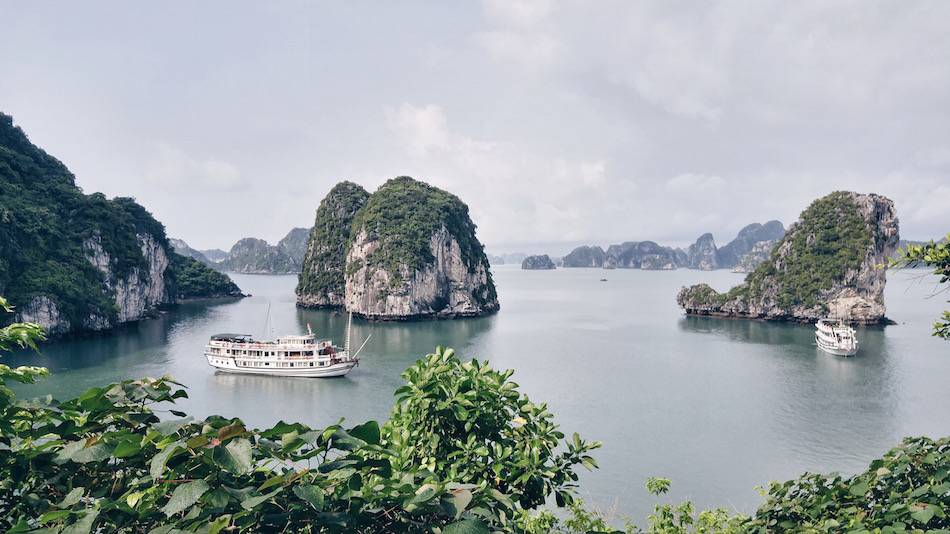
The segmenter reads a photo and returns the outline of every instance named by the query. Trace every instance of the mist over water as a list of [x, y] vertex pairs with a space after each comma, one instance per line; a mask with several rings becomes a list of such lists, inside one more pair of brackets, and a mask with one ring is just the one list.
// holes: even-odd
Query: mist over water
[[749, 512], [760, 502], [754, 486], [812, 471], [855, 472], [907, 435], [946, 436], [950, 431], [950, 344], [930, 336], [930, 325], [945, 306], [945, 297], [929, 298], [937, 279], [918, 271], [890, 271], [886, 295], [888, 314], [898, 325], [857, 329], [862, 351], [854, 358], [833, 357], [816, 350], [811, 326], [683, 316], [674, 301], [679, 287], [705, 280], [721, 291], [742, 280], [742, 275], [724, 272], [569, 269], [526, 271], [508, 265], [493, 267], [502, 307], [498, 315], [477, 319], [399, 323], [368, 323], [354, 319], [354, 346], [372, 336], [361, 356], [361, 365], [344, 379], [304, 379], [214, 374], [201, 354], [210, 335], [223, 332], [247, 333], [262, 337], [304, 332], [309, 324], [318, 335], [343, 343], [347, 315], [338, 312], [296, 309], [294, 301], [295, 276], [231, 275], [252, 298], [230, 301], [185, 303], [162, 315], [102, 336], [49, 343], [39, 355], [21, 352], [4, 358], [6, 364], [47, 366], [53, 374], [36, 385], [14, 387], [21, 398], [49, 394], [62, 399], [111, 381], [168, 374], [187, 385], [190, 398], [180, 401], [181, 408], [199, 418], [214, 413], [242, 419], [251, 426], [264, 427], [284, 419], [321, 427], [345, 417], [351, 424], [387, 417], [403, 369], [438, 345], [453, 346], [463, 358], [489, 359], [496, 368], [515, 368], [514, 379], [533, 400], [548, 402], [563, 430], [605, 442], [596, 455], [602, 469], [581, 475], [581, 495], [594, 504], [642, 520], [654, 502], [642, 488], [648, 475], [673, 478], [672, 499], [692, 498], [701, 506], [723, 506]]

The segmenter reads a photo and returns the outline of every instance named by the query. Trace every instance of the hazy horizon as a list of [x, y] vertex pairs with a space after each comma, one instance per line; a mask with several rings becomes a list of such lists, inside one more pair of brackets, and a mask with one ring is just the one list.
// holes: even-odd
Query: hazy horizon
[[135, 5], [114, 1], [67, 4], [28, 3], [5, 9], [5, 30], [0, 36], [0, 111], [10, 114], [33, 142], [66, 164], [84, 191], [134, 197], [166, 225], [168, 233], [197, 249], [228, 248], [241, 237], [257, 237], [275, 243], [294, 227], [311, 227], [318, 202], [339, 180], [350, 179], [373, 191], [388, 178], [406, 174], [453, 192], [468, 204], [486, 251], [562, 254], [575, 245], [647, 240], [683, 247], [708, 231], [723, 245], [748, 223], [778, 219], [788, 226], [812, 200], [838, 189], [881, 194], [895, 200], [903, 239], [939, 239], [950, 225], [950, 3], [776, 2], [665, 3], [498, 1], [476, 3], [337, 4], [220, 2]]

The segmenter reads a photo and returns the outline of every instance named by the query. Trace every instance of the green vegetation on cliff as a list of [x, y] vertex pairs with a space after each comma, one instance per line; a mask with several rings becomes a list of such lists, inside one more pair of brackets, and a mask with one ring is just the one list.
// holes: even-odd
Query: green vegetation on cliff
[[[835, 192], [813, 202], [802, 214], [798, 223], [785, 235], [774, 249], [769, 260], [760, 265], [745, 278], [749, 286], [749, 296], [754, 299], [762, 294], [767, 279], [778, 288], [778, 305], [785, 307], [801, 304], [810, 307], [819, 304], [822, 292], [831, 288], [850, 270], [859, 269], [872, 242], [872, 233], [850, 196], [843, 192]], [[785, 253], [780, 271], [776, 266], [778, 255]]]
[[193, 258], [188, 257], [175, 253], [171, 253], [171, 268], [172, 278], [169, 282], [176, 299], [212, 298], [230, 296], [241, 296], [242, 294], [238, 286], [225, 274], [213, 269]]
[[745, 282], [726, 293], [719, 293], [704, 283], [684, 290], [679, 300], [699, 305], [722, 305], [737, 299], [746, 302], [757, 302], [773, 293], [776, 305], [785, 309], [801, 305], [809, 308], [824, 305], [821, 301], [822, 293], [841, 281], [848, 272], [860, 269], [873, 239], [873, 234], [850, 195], [845, 192], [835, 192], [813, 202], [774, 247], [768, 260], [760, 264], [746, 276]]
[[413, 270], [420, 269], [432, 263], [435, 259], [430, 248], [430, 238], [443, 225], [460, 246], [462, 259], [472, 273], [482, 261], [488, 263], [482, 246], [475, 236], [476, 228], [469, 215], [468, 206], [457, 197], [445, 191], [408, 177], [403, 176], [389, 180], [374, 193], [354, 218], [352, 225], [351, 243], [361, 228], [380, 241], [380, 246], [369, 258], [370, 264], [382, 266], [391, 273], [397, 273], [399, 265], [404, 265]]
[[0, 288], [15, 306], [22, 307], [38, 296], [45, 296], [55, 303], [62, 317], [77, 328], [89, 315], [114, 320], [118, 312], [106, 285], [106, 276], [89, 261], [99, 246], [109, 257], [108, 269], [112, 279], [124, 279], [138, 267], [140, 276], [148, 276], [149, 263], [143, 252], [140, 236], [149, 236], [156, 246], [173, 254], [163, 226], [147, 210], [130, 198], [109, 199], [100, 193], [85, 195], [75, 184], [75, 178], [62, 163], [31, 143], [22, 130], [14, 125], [11, 117], [0, 113]]
[[314, 226], [311, 231], [296, 290], [298, 296], [308, 295], [323, 300], [327, 300], [326, 305], [339, 305], [329, 301], [328, 295], [335, 295], [341, 298], [344, 293], [344, 274], [347, 245], [350, 240], [352, 221], [358, 210], [364, 206], [370, 195], [364, 188], [352, 182], [344, 181], [333, 187], [317, 209]]
[[63, 164], [30, 142], [20, 128], [14, 126], [11, 116], [0, 114], [0, 289], [6, 293], [14, 305], [23, 306], [39, 295], [49, 296], [57, 305], [62, 315], [75, 325], [90, 314], [114, 318], [116, 311], [114, 305], [103, 289], [102, 275], [87, 259], [83, 249], [83, 242], [95, 238], [110, 258], [110, 269], [120, 277], [127, 275], [133, 268], [147, 266], [136, 235], [143, 232], [150, 233], [161, 244], [167, 246], [163, 228], [146, 210], [129, 198], [108, 199], [100, 193], [85, 196], [75, 184], [74, 177]]

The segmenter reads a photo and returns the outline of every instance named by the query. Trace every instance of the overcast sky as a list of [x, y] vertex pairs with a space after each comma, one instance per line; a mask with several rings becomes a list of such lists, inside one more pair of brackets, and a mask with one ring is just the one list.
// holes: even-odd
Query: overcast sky
[[229, 248], [239, 237], [256, 236], [275, 243], [293, 226], [311, 226], [316, 207], [334, 182], [350, 178], [372, 191], [388, 178], [408, 174], [453, 192], [467, 202], [488, 251], [564, 252], [573, 244], [649, 240], [684, 245], [709, 230], [722, 245], [747, 223], [777, 218], [788, 225], [812, 199], [838, 189], [881, 193], [896, 201], [903, 238], [932, 238], [950, 232], [950, 2], [678, 2], [559, 2], [503, 0], [483, 2], [227, 2], [3, 2], [0, 6], [0, 106], [39, 145], [64, 162], [85, 191], [135, 197], [165, 224], [169, 234], [200, 248]]

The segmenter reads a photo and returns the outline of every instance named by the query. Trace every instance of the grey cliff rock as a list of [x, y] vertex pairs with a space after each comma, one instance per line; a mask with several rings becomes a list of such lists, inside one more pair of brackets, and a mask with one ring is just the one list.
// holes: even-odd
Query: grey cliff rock
[[894, 252], [899, 239], [899, 227], [893, 201], [879, 195], [848, 192], [835, 192], [812, 203], [778, 243], [771, 257], [747, 276], [746, 282], [721, 295], [706, 284], [684, 288], [677, 294], [677, 303], [689, 314], [810, 322], [826, 316], [860, 324], [873, 324], [885, 321], [884, 289], [886, 281], [886, 269], [880, 268]]
[[552, 270], [556, 268], [554, 261], [546, 254], [541, 255], [535, 255], [529, 256], [522, 261], [521, 268], [525, 270]]

